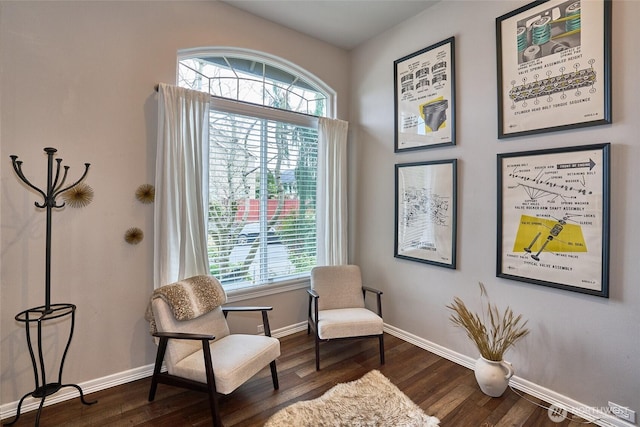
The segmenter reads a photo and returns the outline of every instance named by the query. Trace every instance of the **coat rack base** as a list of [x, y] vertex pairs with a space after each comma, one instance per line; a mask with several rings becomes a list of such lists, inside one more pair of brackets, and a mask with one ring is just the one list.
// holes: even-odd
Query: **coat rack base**
[[[77, 389], [80, 395], [81, 402], [86, 405], [92, 405], [98, 401], [87, 401], [80, 386], [73, 384], [62, 384], [62, 373], [66, 357], [73, 335], [75, 323], [75, 315], [76, 305], [67, 303], [61, 303], [39, 306], [25, 310], [15, 315], [15, 320], [25, 324], [26, 340], [33, 367], [35, 386], [34, 391], [27, 393], [20, 399], [14, 420], [3, 425], [9, 426], [17, 422], [21, 414], [21, 408], [25, 398], [30, 397], [41, 399], [37, 412], [35, 426], [39, 426], [40, 415], [46, 398], [65, 387], [73, 387]], [[58, 371], [58, 381], [47, 383], [46, 376], [44, 355], [42, 349], [42, 328], [44, 323], [56, 319], [64, 320], [64, 318], [70, 318], [70, 326], [67, 340]], [[36, 348], [34, 349], [31, 331], [32, 325], [37, 328]]]

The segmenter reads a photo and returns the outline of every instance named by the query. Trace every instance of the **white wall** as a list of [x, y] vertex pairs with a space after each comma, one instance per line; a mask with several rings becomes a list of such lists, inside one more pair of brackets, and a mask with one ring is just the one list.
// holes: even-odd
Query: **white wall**
[[[21, 184], [11, 168], [9, 156], [16, 153], [24, 163], [24, 174], [39, 187], [46, 184], [46, 158], [43, 147], [56, 147], [63, 164], [70, 166], [69, 182], [78, 178], [86, 161], [92, 165], [86, 182], [95, 190], [94, 202], [82, 209], [67, 208], [53, 213], [52, 303], [70, 302], [77, 305], [77, 324], [63, 376], [64, 383], [80, 383], [153, 363], [155, 349], [142, 316], [152, 289], [152, 234], [153, 206], [138, 203], [133, 194], [140, 184], [153, 183], [157, 110], [154, 87], [159, 82], [175, 83], [177, 49], [206, 46], [236, 46], [276, 55], [310, 71], [338, 93], [338, 116], [347, 120], [349, 60], [347, 52], [257, 18], [219, 2], [49, 2], [4, 2], [0, 2], [0, 92], [1, 96], [0, 169], [1, 236], [0, 293], [0, 404], [12, 403], [35, 387], [25, 342], [23, 325], [13, 319], [22, 310], [44, 304], [44, 260], [45, 212], [34, 207], [37, 195]], [[304, 289], [264, 299], [261, 303], [274, 305], [270, 324], [275, 329], [298, 323], [305, 319]], [[46, 354], [59, 354], [62, 344], [55, 338], [64, 335], [62, 321], [45, 338]], [[145, 232], [145, 239], [136, 247], [123, 242], [124, 231], [136, 225]], [[57, 372], [50, 371], [48, 381], [56, 381]]]
[[[639, 51], [634, 41], [640, 39], [640, 31], [635, 22], [640, 13], [640, 1], [615, 1], [613, 5], [613, 125], [502, 140], [497, 140], [495, 18], [525, 4], [520, 1], [472, 1], [444, 0], [421, 14], [366, 43], [352, 53], [352, 122], [357, 142], [354, 172], [355, 210], [351, 215], [356, 241], [353, 251], [355, 261], [361, 265], [367, 283], [385, 290], [383, 308], [387, 323], [437, 344], [475, 358], [479, 355], [462, 332], [450, 324], [445, 306], [457, 295], [470, 303], [479, 299], [478, 281], [484, 282], [493, 301], [501, 307], [509, 306], [529, 319], [531, 334], [507, 355], [520, 377], [587, 405], [606, 408], [608, 399], [640, 412], [640, 267], [637, 258], [640, 229], [637, 225], [640, 197], [637, 185], [640, 180], [640, 164], [638, 83]], [[606, 299], [503, 279], [495, 278], [496, 224], [496, 154], [500, 153], [597, 143], [612, 142], [610, 299]], [[456, 271], [394, 258], [394, 164], [413, 161], [445, 159], [457, 158], [459, 171], [458, 266]], [[457, 146], [394, 154], [393, 61], [451, 36], [456, 36], [457, 108]]]

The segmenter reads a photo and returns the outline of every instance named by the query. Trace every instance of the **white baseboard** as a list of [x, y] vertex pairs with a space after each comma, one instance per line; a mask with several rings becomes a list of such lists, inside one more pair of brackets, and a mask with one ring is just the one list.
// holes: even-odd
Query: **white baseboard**
[[[540, 399], [550, 405], [563, 409], [584, 419], [596, 425], [607, 427], [634, 427], [635, 425], [620, 419], [608, 412], [608, 408], [596, 408], [585, 405], [572, 399], [527, 380], [514, 375], [510, 381], [510, 387], [532, 396]], [[408, 342], [446, 359], [470, 369], [474, 369], [475, 363], [475, 359], [444, 347], [387, 324], [385, 324], [384, 331], [403, 340]]]
[[[597, 425], [605, 427], [634, 427], [634, 425], [619, 419], [601, 408], [593, 408], [522, 378], [515, 376], [511, 379], [510, 386], [515, 389], [528, 394], [550, 404], [575, 414]], [[403, 340], [467, 368], [473, 369], [476, 360], [387, 324], [384, 324], [384, 331]], [[153, 372], [153, 364], [148, 365], [78, 384], [82, 389], [85, 396], [91, 393], [99, 391], [151, 376]], [[79, 392], [73, 387], [67, 387], [46, 398], [44, 406], [46, 406], [79, 397]], [[295, 333], [307, 330], [307, 321], [271, 331], [273, 337], [280, 338]], [[0, 419], [15, 417], [19, 401], [15, 401], [0, 406]], [[25, 413], [37, 409], [41, 401], [30, 396], [24, 399], [20, 413]]]
[[[89, 394], [140, 379], [149, 377], [153, 374], [154, 364], [145, 366], [114, 374], [104, 377], [77, 384], [82, 390], [86, 400], [92, 400], [85, 397]], [[79, 398], [79, 391], [74, 387], [64, 387], [58, 392], [46, 398], [43, 406], [49, 406], [57, 403], [75, 398]], [[279, 338], [306, 330], [307, 326], [307, 322], [300, 322], [300, 323], [277, 329], [272, 331], [272, 336]], [[0, 406], [0, 419], [4, 420], [7, 418], [15, 417], [19, 401], [15, 401]], [[26, 397], [22, 403], [21, 412], [23, 414], [33, 410], [37, 410], [40, 404], [40, 398]]]
[[[154, 364], [149, 365], [114, 374], [82, 383], [78, 385], [82, 390], [86, 400], [91, 400], [91, 398], [86, 398], [88, 394], [151, 376], [153, 373]], [[60, 391], [46, 398], [43, 406], [49, 406], [57, 403], [75, 398], [79, 398], [80, 394], [75, 387], [63, 387]], [[16, 416], [19, 401], [16, 401], [0, 406], [0, 419], [4, 419]], [[21, 413], [24, 413], [35, 410], [39, 407], [41, 399], [29, 396], [22, 402]]]
[[306, 331], [307, 329], [307, 321], [292, 325], [274, 330], [271, 331], [274, 338], [279, 338], [299, 332]]

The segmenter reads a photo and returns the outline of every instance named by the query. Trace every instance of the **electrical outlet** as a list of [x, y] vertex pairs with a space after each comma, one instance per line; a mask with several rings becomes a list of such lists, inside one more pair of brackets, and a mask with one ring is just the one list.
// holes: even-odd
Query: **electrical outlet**
[[635, 423], [635, 411], [612, 402], [608, 402], [608, 405], [614, 415], [619, 418], [623, 420], [627, 421], [631, 423]]
[[264, 333], [264, 326], [265, 325], [261, 324], [257, 326], [257, 333], [260, 334]]

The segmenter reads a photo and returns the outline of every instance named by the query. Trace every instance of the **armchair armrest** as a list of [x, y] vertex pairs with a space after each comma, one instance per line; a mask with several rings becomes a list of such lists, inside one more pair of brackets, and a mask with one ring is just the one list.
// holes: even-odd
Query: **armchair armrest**
[[262, 310], [270, 311], [274, 308], [273, 307], [267, 306], [262, 307], [260, 306], [247, 306], [243, 307], [237, 306], [223, 306], [222, 309], [225, 314], [229, 312], [234, 312], [255, 311], [264, 311]]
[[268, 314], [267, 312], [272, 310], [274, 308], [270, 306], [227, 306], [222, 308], [225, 318], [226, 318], [229, 312], [256, 312], [260, 311], [262, 315], [265, 336], [271, 336], [271, 332], [269, 323]]
[[362, 286], [363, 291], [366, 291], [378, 294], [378, 295], [382, 295], [383, 293], [383, 292], [377, 289], [365, 286]]
[[215, 339], [215, 336], [206, 334], [181, 333], [175, 332], [157, 332], [153, 334], [154, 337], [170, 339], [194, 340], [198, 340], [200, 341], [205, 340], [210, 341]]
[[378, 316], [382, 317], [381, 298], [381, 294], [382, 296], [383, 292], [374, 288], [369, 287], [365, 286], [362, 286], [363, 297], [366, 297], [366, 293], [369, 292], [376, 294], [377, 298], [377, 312]]
[[[306, 289], [309, 295], [308, 316], [309, 322], [309, 326], [312, 322], [315, 326], [318, 318], [318, 302], [320, 295], [313, 289]], [[310, 332], [309, 327], [308, 325], [308, 332]], [[314, 325], [315, 330], [316, 329]]]

